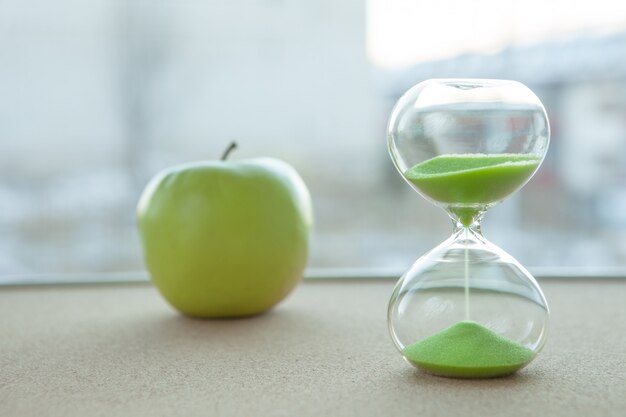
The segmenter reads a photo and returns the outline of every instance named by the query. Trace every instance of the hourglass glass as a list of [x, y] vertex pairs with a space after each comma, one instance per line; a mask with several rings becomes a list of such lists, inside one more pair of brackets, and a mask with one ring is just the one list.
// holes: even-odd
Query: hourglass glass
[[425, 80], [404, 94], [393, 109], [388, 128], [388, 144], [391, 157], [397, 169], [410, 186], [430, 202], [445, 209], [452, 220], [454, 229], [452, 236], [416, 261], [402, 276], [393, 291], [388, 310], [388, 326], [395, 345], [409, 363], [431, 374], [463, 378], [484, 378], [512, 374], [532, 361], [545, 342], [549, 311], [544, 295], [532, 275], [511, 256], [483, 238], [480, 225], [482, 216], [490, 208], [521, 188], [537, 170], [547, 151], [549, 140], [549, 125], [543, 105], [532, 91], [519, 82], [499, 80], [459, 79]]

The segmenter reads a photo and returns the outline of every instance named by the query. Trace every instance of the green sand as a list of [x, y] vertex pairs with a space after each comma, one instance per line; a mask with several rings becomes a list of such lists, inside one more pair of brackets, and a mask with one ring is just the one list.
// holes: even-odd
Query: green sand
[[537, 168], [541, 159], [532, 155], [508, 154], [487, 155], [483, 154], [455, 154], [453, 155], [441, 155], [417, 164], [405, 172], [405, 176], [426, 195], [438, 202], [462, 206], [467, 205], [484, 205], [500, 201], [513, 192], [527, 181]]
[[403, 354], [411, 363], [429, 373], [442, 376], [465, 378], [486, 378], [506, 375], [517, 371], [533, 359], [534, 355], [533, 351], [494, 332], [475, 322], [469, 321], [461, 321], [448, 328], [404, 348]]

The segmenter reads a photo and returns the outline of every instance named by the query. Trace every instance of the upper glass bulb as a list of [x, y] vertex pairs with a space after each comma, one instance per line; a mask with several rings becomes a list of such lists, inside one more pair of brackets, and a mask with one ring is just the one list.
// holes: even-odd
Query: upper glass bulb
[[393, 162], [401, 174], [413, 188], [430, 201], [442, 207], [463, 224], [469, 224], [483, 211], [501, 201], [524, 185], [538, 168], [546, 153], [549, 141], [549, 126], [545, 110], [541, 102], [531, 90], [519, 82], [504, 80], [482, 80], [434, 79], [417, 84], [401, 97], [392, 111], [388, 129], [388, 145]]

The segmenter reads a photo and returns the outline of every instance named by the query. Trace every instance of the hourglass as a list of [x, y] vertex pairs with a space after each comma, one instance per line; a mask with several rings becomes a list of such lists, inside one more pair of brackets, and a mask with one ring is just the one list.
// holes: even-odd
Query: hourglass
[[545, 343], [549, 310], [544, 296], [534, 277], [510, 255], [485, 239], [481, 232], [481, 218], [486, 211], [520, 189], [536, 172], [546, 153], [549, 141], [549, 125], [543, 105], [532, 91], [519, 82], [499, 80], [459, 79], [427, 80], [413, 87], [399, 99], [391, 114], [388, 130], [388, 147], [395, 166], [410, 186], [430, 202], [445, 209], [452, 220], [454, 229], [452, 236], [416, 261], [402, 276], [393, 291], [388, 310], [388, 323], [391, 336], [397, 348], [409, 363], [431, 374], [462, 378], [485, 378], [511, 374], [531, 362]]

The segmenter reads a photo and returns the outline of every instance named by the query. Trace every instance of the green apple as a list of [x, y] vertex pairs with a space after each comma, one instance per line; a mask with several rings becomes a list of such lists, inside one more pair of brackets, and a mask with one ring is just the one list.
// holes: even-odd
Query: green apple
[[155, 286], [169, 303], [184, 314], [197, 317], [234, 317], [258, 314], [270, 308], [287, 296], [300, 280], [307, 260], [309, 235], [312, 223], [312, 211], [310, 195], [304, 183], [296, 171], [286, 163], [273, 158], [260, 158], [236, 162], [210, 161], [183, 164], [167, 169], [154, 177], [145, 188], [137, 207], [138, 222], [145, 262]]

